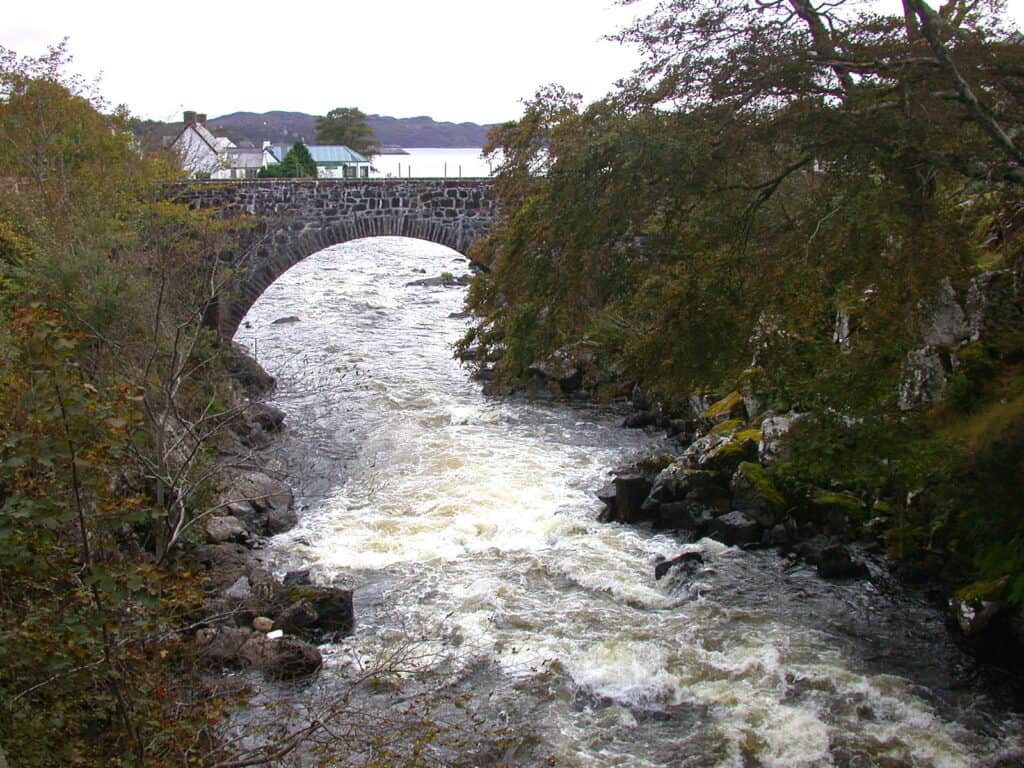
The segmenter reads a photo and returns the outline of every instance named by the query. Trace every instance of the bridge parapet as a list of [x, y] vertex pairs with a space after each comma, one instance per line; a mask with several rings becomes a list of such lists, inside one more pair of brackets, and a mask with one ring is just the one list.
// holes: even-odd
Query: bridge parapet
[[315, 252], [335, 244], [359, 238], [390, 235], [412, 237], [439, 243], [466, 255], [474, 242], [488, 234], [496, 213], [492, 179], [377, 179], [367, 180], [261, 179], [255, 180], [192, 182], [182, 186], [175, 196], [197, 209], [217, 208], [227, 214], [243, 214], [250, 222], [233, 263], [239, 268], [232, 284], [219, 300], [215, 321], [222, 334], [231, 337], [254, 300], [288, 268]]

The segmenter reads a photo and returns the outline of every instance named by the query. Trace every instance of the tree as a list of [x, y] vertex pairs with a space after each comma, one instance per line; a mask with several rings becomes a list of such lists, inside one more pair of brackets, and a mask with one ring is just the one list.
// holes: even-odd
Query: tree
[[316, 178], [318, 174], [316, 164], [306, 146], [301, 142], [295, 142], [280, 163], [267, 166], [261, 169], [259, 174], [259, 178]]
[[368, 157], [379, 154], [381, 148], [366, 120], [366, 115], [356, 107], [338, 107], [328, 112], [326, 116], [318, 117], [316, 121], [317, 143], [343, 145]]

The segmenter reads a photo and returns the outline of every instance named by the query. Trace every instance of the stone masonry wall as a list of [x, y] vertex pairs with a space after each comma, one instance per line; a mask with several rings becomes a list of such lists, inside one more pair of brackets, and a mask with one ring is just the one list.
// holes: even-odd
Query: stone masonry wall
[[227, 215], [242, 215], [251, 223], [230, 262], [238, 269], [238, 277], [220, 299], [214, 321], [222, 333], [230, 338], [253, 302], [287, 269], [311, 254], [335, 244], [364, 237], [391, 235], [411, 237], [439, 243], [466, 255], [473, 243], [488, 233], [496, 214], [492, 183], [490, 179], [399, 179], [359, 180], [289, 179], [205, 182], [184, 184], [175, 196], [197, 209], [215, 208]]

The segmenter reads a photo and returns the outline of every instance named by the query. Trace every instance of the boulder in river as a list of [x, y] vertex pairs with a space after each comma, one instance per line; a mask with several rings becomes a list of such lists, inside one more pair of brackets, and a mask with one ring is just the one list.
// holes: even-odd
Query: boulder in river
[[680, 573], [691, 575], [697, 571], [704, 563], [704, 559], [700, 552], [691, 551], [682, 553], [676, 557], [658, 563], [655, 568], [655, 579], [660, 580], [670, 573], [674, 568]]
[[607, 507], [606, 514], [602, 517], [607, 521], [612, 521], [626, 523], [634, 523], [649, 519], [648, 515], [642, 507], [651, 489], [651, 482], [644, 475], [631, 473], [616, 476], [611, 484], [605, 487], [599, 492], [599, 496], [605, 503]]
[[726, 545], [737, 545], [752, 544], [760, 542], [762, 537], [762, 526], [745, 512], [739, 511], [734, 511], [711, 520], [709, 525], [708, 536]]

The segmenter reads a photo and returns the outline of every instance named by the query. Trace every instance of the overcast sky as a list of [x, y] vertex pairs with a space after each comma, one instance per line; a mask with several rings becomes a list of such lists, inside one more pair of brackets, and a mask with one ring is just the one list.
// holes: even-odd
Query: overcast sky
[[[623, 9], [609, 0], [380, 0], [287, 3], [262, 0], [166, 3], [131, 0], [27, 0], [8, 8], [0, 33], [0, 43], [22, 55], [38, 55], [67, 35], [77, 71], [90, 77], [102, 74], [101, 91], [112, 104], [126, 104], [134, 115], [167, 121], [180, 119], [185, 108], [216, 116], [240, 110], [260, 112], [276, 109], [322, 114], [337, 106], [355, 106], [366, 112], [402, 117], [428, 115], [442, 121], [492, 123], [519, 117], [522, 99], [531, 96], [541, 84], [558, 82], [592, 100], [607, 94], [615, 80], [629, 73], [637, 60], [635, 51], [601, 39], [626, 24], [639, 9], [652, 7], [654, 0]], [[1024, 21], [1024, 0], [1008, 0], [1012, 17]]]

